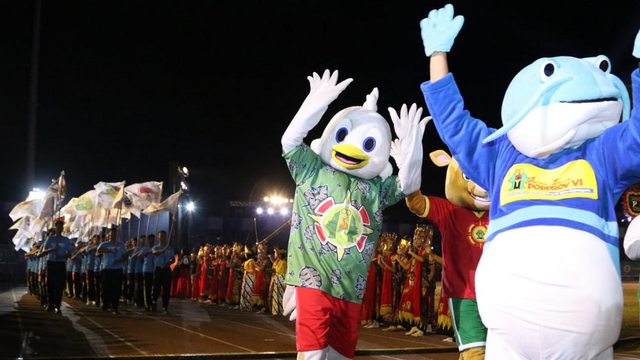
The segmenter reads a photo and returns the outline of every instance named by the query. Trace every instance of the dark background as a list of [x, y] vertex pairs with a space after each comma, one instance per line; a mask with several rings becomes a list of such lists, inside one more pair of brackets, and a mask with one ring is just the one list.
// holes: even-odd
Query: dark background
[[[379, 112], [388, 119], [387, 108], [414, 103], [425, 107], [419, 85], [428, 78], [428, 64], [420, 36], [419, 22], [431, 9], [442, 7], [446, 1], [291, 1], [263, 2], [217, 1], [42, 1], [39, 58], [35, 185], [25, 184], [29, 101], [35, 0], [1, 2], [0, 9], [0, 129], [4, 171], [2, 175], [0, 200], [15, 202], [24, 200], [31, 185], [44, 189], [64, 170], [68, 186], [67, 199], [81, 195], [99, 181], [165, 181], [164, 197], [171, 195], [176, 163], [190, 169], [191, 197], [204, 215], [221, 213], [230, 201], [260, 201], [265, 194], [278, 193], [291, 198], [294, 186], [281, 156], [280, 137], [308, 92], [307, 75], [327, 69], [339, 70], [341, 79], [352, 77], [354, 81], [329, 108], [321, 124], [306, 137], [307, 144], [319, 135], [331, 116], [344, 107], [362, 104], [373, 87], [380, 88]], [[508, 83], [519, 70], [540, 57], [565, 55], [583, 57], [603, 54], [610, 57], [614, 73], [626, 83], [637, 63], [631, 55], [634, 38], [640, 26], [640, 2], [597, 2], [555, 1], [519, 2], [453, 1], [456, 12], [467, 18], [448, 59], [471, 113], [494, 127], [500, 127], [500, 105]], [[443, 196], [444, 169], [435, 167], [425, 154], [443, 147], [432, 124], [428, 125], [424, 141], [423, 192]], [[390, 212], [408, 216], [404, 206], [395, 206]]]

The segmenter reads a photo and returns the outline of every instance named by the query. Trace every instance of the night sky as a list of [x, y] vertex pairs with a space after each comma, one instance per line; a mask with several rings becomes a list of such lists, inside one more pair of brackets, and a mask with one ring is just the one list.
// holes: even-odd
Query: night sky
[[[169, 186], [175, 163], [189, 167], [192, 195], [203, 212], [215, 214], [231, 200], [258, 201], [271, 191], [292, 197], [294, 185], [281, 156], [280, 137], [308, 92], [307, 75], [327, 69], [340, 71], [340, 79], [352, 77], [354, 81], [330, 107], [319, 126], [307, 135], [306, 143], [319, 136], [331, 116], [346, 106], [361, 105], [374, 86], [380, 89], [379, 112], [389, 120], [387, 108], [414, 103], [425, 107], [419, 85], [428, 78], [428, 62], [420, 39], [419, 22], [431, 9], [442, 7], [446, 1], [290, 1], [268, 2], [215, 1], [47, 1], [43, 1], [39, 59], [35, 185], [44, 188], [64, 170], [66, 174], [68, 199], [89, 191], [98, 181], [165, 181], [165, 198], [173, 191]], [[503, 2], [501, 6], [479, 1], [453, 1], [456, 12], [467, 18], [448, 59], [471, 114], [499, 128], [501, 100], [510, 80], [521, 69], [540, 57], [566, 55], [578, 57], [608, 55], [613, 65], [613, 72], [628, 84], [630, 72], [638, 65], [631, 56], [633, 41], [640, 26], [640, 2], [582, 2], [571, 1]], [[26, 199], [27, 126], [35, 0], [4, 1], [0, 6], [0, 118], [4, 164], [0, 200], [14, 202]], [[444, 147], [431, 123], [424, 138], [423, 193], [443, 196], [444, 170], [430, 163], [427, 153]]]

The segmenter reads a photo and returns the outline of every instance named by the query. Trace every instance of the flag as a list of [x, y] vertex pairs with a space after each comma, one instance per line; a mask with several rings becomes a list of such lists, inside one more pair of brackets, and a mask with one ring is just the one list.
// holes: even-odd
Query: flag
[[94, 185], [94, 187], [97, 193], [97, 201], [104, 209], [109, 210], [115, 207], [119, 207], [121, 202], [124, 191], [125, 181], [120, 182], [100, 182]]
[[30, 228], [32, 223], [33, 218], [29, 216], [25, 216], [21, 218], [10, 227], [9, 230], [16, 230], [29, 231]]
[[9, 215], [14, 222], [21, 218], [25, 216], [38, 217], [42, 209], [42, 206], [44, 202], [44, 198], [35, 198], [37, 199], [26, 200], [19, 203], [12, 209]]
[[172, 214], [175, 214], [178, 204], [179, 197], [182, 192], [180, 189], [179, 191], [173, 194], [166, 199], [161, 203], [152, 203], [142, 212], [148, 216], [161, 214], [168, 211]]
[[76, 211], [75, 206], [79, 198], [73, 197], [65, 205], [61, 207], [60, 212], [61, 214], [66, 215], [73, 217], [76, 215]]
[[32, 238], [29, 237], [28, 233], [19, 230], [13, 238], [12, 240], [15, 246], [14, 248], [16, 251], [21, 249], [27, 252], [31, 249]]
[[39, 219], [29, 216], [25, 216], [13, 224], [8, 230], [17, 230], [22, 231], [28, 234], [32, 234], [41, 231], [44, 226], [45, 222], [43, 219]]
[[83, 215], [92, 214], [96, 209], [96, 203], [97, 197], [96, 190], [91, 190], [86, 192], [82, 196], [78, 197], [74, 205], [76, 215]]
[[141, 217], [141, 208], [134, 201], [134, 195], [127, 193], [125, 188], [125, 193], [123, 197], [122, 206], [122, 218], [130, 219], [130, 215], [132, 214], [139, 218]]
[[[40, 212], [37, 217], [47, 220], [51, 219], [56, 211], [61, 207], [61, 201], [59, 197], [60, 193], [60, 178], [52, 180], [52, 184], [49, 186], [45, 192], [43, 203]], [[62, 176], [62, 182], [64, 179]]]
[[[46, 220], [38, 218], [36, 219], [32, 219], [30, 228], [29, 229], [29, 234], [33, 234], [35, 237], [35, 234], [41, 234], [42, 231], [46, 224]], [[42, 236], [38, 236], [39, 239]]]
[[143, 209], [153, 203], [160, 203], [162, 195], [162, 190], [163, 182], [151, 181], [146, 182], [133, 184], [125, 187], [125, 192], [130, 195], [130, 198], [135, 206]]
[[72, 232], [77, 231], [85, 226], [86, 220], [87, 215], [76, 215], [76, 216], [69, 219], [70, 221], [69, 230]]

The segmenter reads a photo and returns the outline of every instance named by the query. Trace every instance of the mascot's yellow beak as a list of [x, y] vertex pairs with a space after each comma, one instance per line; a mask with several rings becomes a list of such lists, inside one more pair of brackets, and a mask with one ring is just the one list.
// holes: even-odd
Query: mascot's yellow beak
[[337, 163], [347, 169], [356, 169], [361, 168], [367, 165], [369, 161], [370, 157], [359, 148], [355, 146], [348, 144], [338, 144], [333, 146], [332, 157]]

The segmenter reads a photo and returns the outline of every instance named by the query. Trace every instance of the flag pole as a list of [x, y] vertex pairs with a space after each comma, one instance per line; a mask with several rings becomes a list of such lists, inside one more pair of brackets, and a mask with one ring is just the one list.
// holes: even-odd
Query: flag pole
[[137, 229], [137, 238], [140, 239], [140, 232], [141, 218], [142, 214], [141, 212], [139, 218], [138, 216]]
[[[117, 216], [116, 220], [117, 228], [120, 228], [122, 225], [121, 211], [122, 207], [122, 201], [121, 201], [117, 212]], [[124, 231], [120, 231], [120, 240], [122, 243], [123, 232]]]
[[147, 214], [147, 219], [146, 234], [147, 236], [149, 233], [150, 217], [149, 215], [148, 215]]
[[[173, 228], [174, 230], [176, 219], [177, 217], [175, 216], [174, 215], [170, 224], [169, 235], [168, 234], [169, 244], [172, 238]], [[175, 249], [175, 245], [174, 243], [174, 247]]]
[[[126, 185], [126, 180], [125, 180], [121, 183], [123, 183], [122, 188], [120, 191], [122, 191], [122, 197], [120, 197], [118, 207], [117, 217], [116, 222], [118, 225], [118, 227], [121, 227], [122, 223], [122, 219], [121, 216], [122, 212], [122, 208], [124, 201], [123, 202], [124, 193], [124, 189]], [[129, 236], [131, 235], [129, 234], [128, 234]]]

